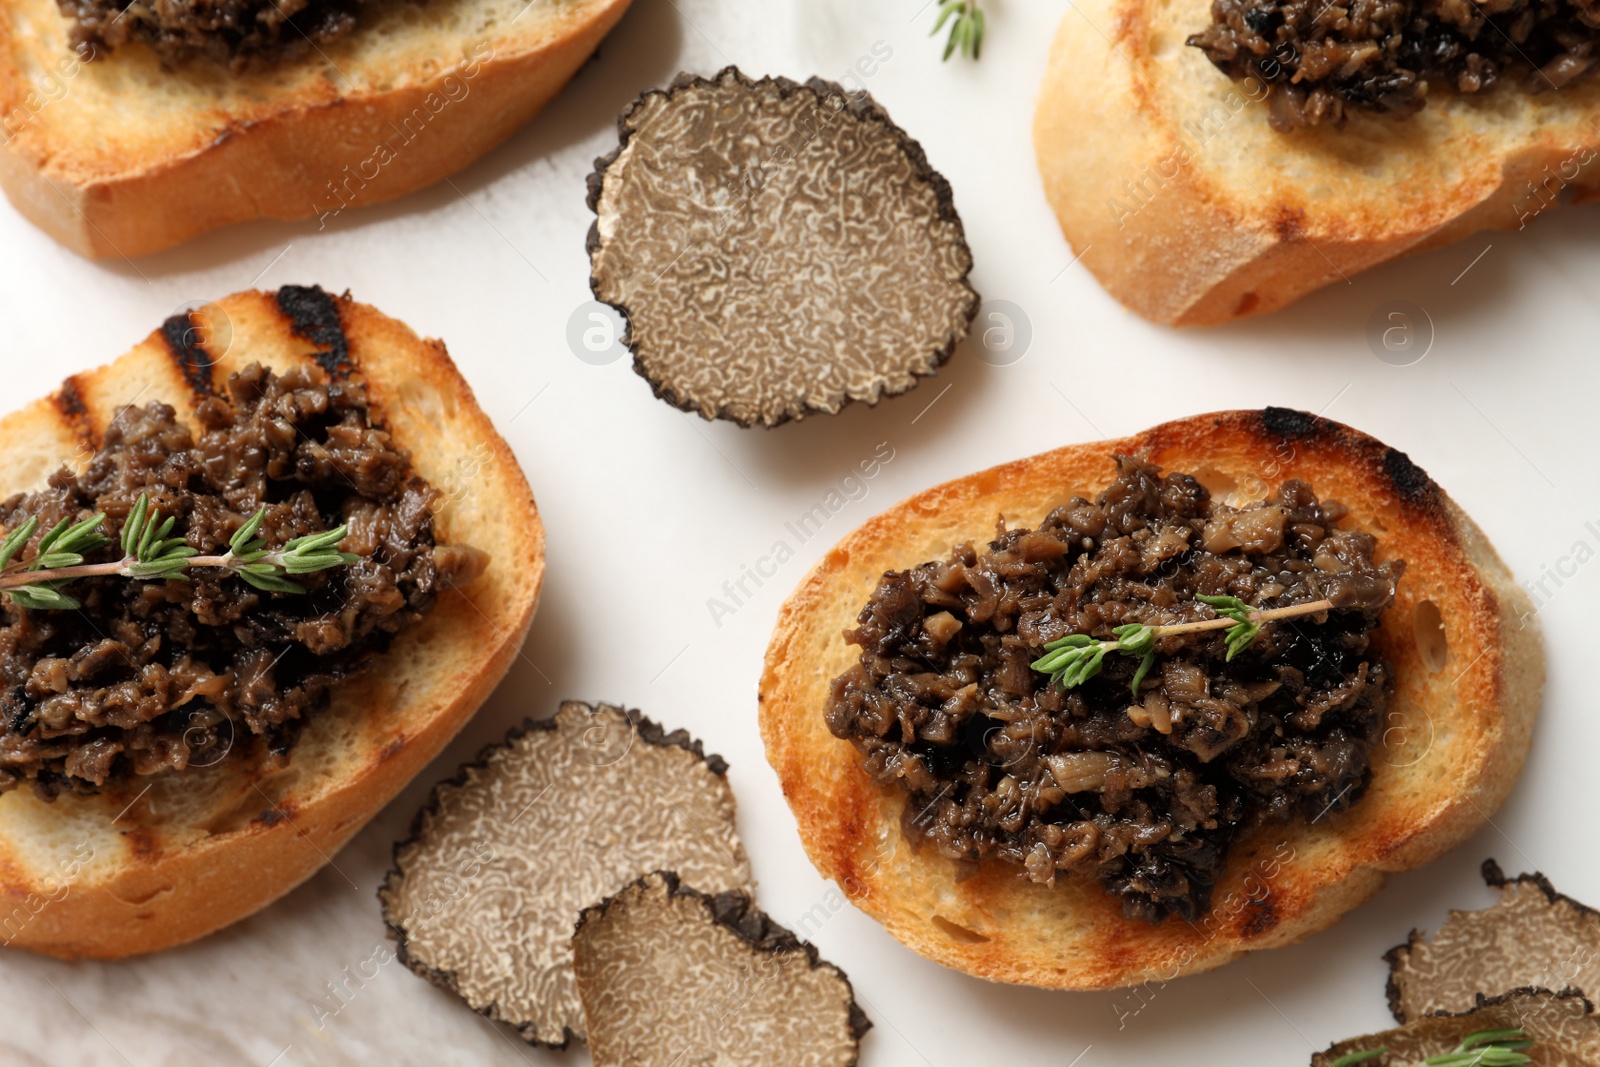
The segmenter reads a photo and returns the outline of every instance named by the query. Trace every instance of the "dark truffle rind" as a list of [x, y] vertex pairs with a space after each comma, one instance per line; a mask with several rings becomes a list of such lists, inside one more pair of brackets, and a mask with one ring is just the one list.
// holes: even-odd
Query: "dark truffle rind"
[[[664, 89], [649, 90], [629, 104], [617, 117], [619, 144], [613, 151], [595, 159], [594, 170], [586, 179], [587, 204], [597, 217], [587, 233], [586, 248], [591, 264], [590, 286], [597, 299], [605, 300], [594, 260], [602, 247], [599, 216], [606, 175], [628, 147], [636, 132], [629, 120], [655, 98], [669, 99], [689, 89], [714, 89], [729, 83], [754, 91], [776, 87], [780, 101], [799, 93], [812, 93], [820, 104], [836, 97], [843, 101], [839, 111], [875, 124], [888, 131], [913, 171], [911, 183], [925, 183], [934, 195], [935, 213], [929, 220], [949, 224], [966, 266], [958, 277], [947, 280], [966, 290], [966, 303], [959, 328], [946, 334], [924, 369], [910, 368], [911, 381], [900, 385], [885, 381], [874, 399], [861, 401], [873, 407], [879, 400], [911, 390], [922, 378], [934, 376], [966, 336], [979, 308], [980, 297], [970, 284], [972, 257], [948, 181], [930, 165], [920, 144], [890, 119], [886, 111], [864, 91], [848, 92], [840, 84], [814, 77], [803, 84], [781, 77], [749, 78], [731, 64], [709, 79], [682, 72]], [[859, 399], [842, 390], [825, 404], [801, 397], [789, 397], [781, 410], [768, 410], [742, 417], [723, 401], [713, 415], [749, 427], [758, 422], [770, 428], [815, 413], [836, 413]], [[634, 370], [647, 380], [655, 396], [684, 411], [704, 413], [703, 407], [688, 390], [680, 389], [669, 374], [654, 374], [643, 360], [634, 328], [634, 317], [627, 304], [608, 301], [622, 317], [626, 327], [622, 340], [634, 356]]]
[[804, 954], [811, 970], [825, 970], [835, 975], [843, 984], [849, 995], [849, 1029], [856, 1046], [848, 1066], [855, 1067], [859, 1060], [859, 1042], [873, 1025], [854, 997], [853, 985], [844, 971], [832, 963], [822, 960], [814, 944], [803, 941], [760, 909], [750, 895], [735, 890], [710, 895], [683, 883], [676, 871], [660, 870], [642, 876], [601, 902], [583, 910], [576, 925], [575, 933], [607, 913], [620, 897], [632, 890], [646, 888], [655, 879], [665, 884], [669, 898], [689, 898], [700, 902], [712, 922], [733, 932], [754, 952], [775, 955]]
[[[396, 944], [396, 958], [412, 972], [456, 996], [470, 1008], [492, 1020], [512, 1026], [524, 1040], [537, 1046], [563, 1050], [581, 1036], [565, 1026], [559, 1040], [537, 1033], [533, 1028], [503, 1015], [496, 1003], [477, 1008], [461, 992], [455, 971], [434, 967], [416, 958], [410, 950], [407, 932], [400, 918], [392, 913], [390, 904], [404, 876], [400, 868], [400, 852], [421, 839], [427, 819], [440, 813], [442, 791], [467, 785], [471, 771], [488, 769], [492, 755], [511, 748], [516, 741], [531, 734], [558, 730], [557, 719], [553, 716], [542, 719], [527, 718], [509, 730], [501, 740], [484, 745], [474, 758], [462, 764], [453, 775], [434, 784], [423, 806], [413, 815], [408, 832], [391, 847], [391, 865], [377, 893], [388, 937]], [[706, 755], [702, 742], [681, 729], [669, 731], [637, 709], [602, 703], [583, 706], [595, 711], [611, 709], [625, 713], [641, 741], [654, 746], [679, 748], [691, 754], [717, 776], [725, 780], [729, 764], [717, 754]]]

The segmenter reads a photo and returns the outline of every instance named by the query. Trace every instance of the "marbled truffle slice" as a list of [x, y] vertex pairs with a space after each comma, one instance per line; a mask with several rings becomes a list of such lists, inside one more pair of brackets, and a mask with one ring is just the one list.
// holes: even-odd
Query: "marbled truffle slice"
[[455, 992], [477, 1011], [512, 1025], [530, 1042], [559, 1046], [584, 1035], [582, 1011], [572, 974], [571, 937], [580, 912], [651, 870], [670, 866], [712, 891], [752, 889], [747, 857], [735, 831], [735, 801], [725, 777], [726, 764], [680, 730], [668, 735], [651, 721], [617, 707], [565, 702], [552, 720], [528, 723], [435, 790], [417, 819], [411, 837], [395, 846], [395, 864], [379, 893], [384, 915], [410, 969]]
[[1500, 900], [1484, 910], [1452, 912], [1431, 941], [1415, 930], [1407, 943], [1391, 950], [1385, 957], [1392, 967], [1388, 984], [1390, 1006], [1398, 1022], [1404, 1023], [1435, 1012], [1469, 1010], [1481, 995], [1495, 995], [1520, 986], [1560, 991], [1571, 988], [1594, 1000], [1600, 996], [1600, 913], [1557, 892], [1543, 875], [1535, 873], [1508, 879], [1492, 859], [1483, 866], [1484, 879], [1501, 893]]
[[641, 879], [600, 905], [585, 910], [573, 939], [575, 969], [595, 1067], [676, 1067], [683, 1064], [715, 1064], [719, 1067], [850, 1067], [856, 1063], [860, 1037], [871, 1024], [856, 1005], [846, 976], [757, 909], [746, 893], [730, 892], [708, 895], [682, 884], [672, 872], [656, 872]]
[[867, 94], [815, 79], [803, 85], [784, 79], [750, 80], [730, 66], [710, 80], [682, 75], [667, 89], [644, 93], [619, 119], [620, 146], [590, 178], [590, 205], [598, 216], [589, 238], [594, 293], [626, 316], [636, 368], [670, 404], [706, 417], [767, 426], [903, 392], [935, 371], [967, 333], [979, 300], [967, 280], [972, 261], [946, 180], [930, 168], [923, 152]]

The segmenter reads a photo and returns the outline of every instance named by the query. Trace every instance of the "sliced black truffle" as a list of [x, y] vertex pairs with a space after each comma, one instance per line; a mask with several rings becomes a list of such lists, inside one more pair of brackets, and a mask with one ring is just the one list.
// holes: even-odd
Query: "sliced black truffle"
[[729, 1067], [852, 1067], [857, 1061], [860, 1037], [871, 1025], [856, 1004], [847, 976], [757, 909], [747, 894], [735, 891], [709, 895], [681, 883], [676, 873], [656, 872], [638, 880], [605, 902], [585, 910], [572, 940], [577, 983], [588, 1025], [589, 1045], [596, 1067], [666, 1067], [700, 1063]]
[[903, 392], [935, 371], [967, 333], [979, 299], [967, 280], [972, 260], [947, 182], [929, 166], [923, 151], [870, 97], [815, 78], [803, 85], [779, 77], [753, 81], [730, 66], [710, 80], [682, 74], [668, 89], [644, 93], [619, 118], [620, 145], [591, 175], [589, 201], [598, 216], [589, 237], [593, 292], [625, 315], [636, 368], [661, 398], [687, 411], [765, 426]]
[[1592, 998], [1600, 994], [1600, 913], [1557, 892], [1542, 874], [1525, 874], [1509, 880], [1492, 859], [1482, 869], [1487, 882], [1501, 891], [1500, 901], [1479, 911], [1453, 911], [1431, 941], [1415, 930], [1407, 942], [1385, 954], [1391, 969], [1388, 985], [1390, 1005], [1397, 1020], [1403, 1023], [1439, 1011], [1462, 1011], [1473, 1007], [1479, 994], [1494, 995], [1513, 988], [1529, 987], [1560, 991], [1571, 988]]
[[461, 996], [472, 1008], [513, 1026], [530, 1042], [558, 1046], [584, 1034], [582, 1012], [571, 972], [571, 934], [581, 911], [651, 870], [670, 866], [712, 891], [751, 889], [748, 861], [735, 830], [735, 804], [720, 757], [709, 757], [682, 730], [669, 734], [637, 713], [610, 706], [566, 702], [551, 721], [529, 722], [435, 790], [416, 820], [410, 837], [396, 845], [394, 865], [378, 895], [401, 958], [412, 970]]
[[1532, 1045], [1525, 1050], [1537, 1067], [1592, 1067], [1600, 1062], [1600, 1019], [1587, 999], [1577, 993], [1559, 994], [1543, 990], [1520, 989], [1492, 998], [1481, 998], [1466, 1012], [1430, 1015], [1389, 1031], [1342, 1041], [1311, 1057], [1312, 1067], [1329, 1067], [1342, 1057], [1384, 1047], [1385, 1053], [1360, 1061], [1363, 1067], [1412, 1067], [1425, 1059], [1454, 1051], [1468, 1036], [1487, 1031], [1522, 1030]]

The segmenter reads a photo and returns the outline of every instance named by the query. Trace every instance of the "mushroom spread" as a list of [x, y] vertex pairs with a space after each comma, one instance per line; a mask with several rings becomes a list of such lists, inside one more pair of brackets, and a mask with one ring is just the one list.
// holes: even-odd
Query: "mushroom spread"
[[137, 40], [149, 46], [166, 63], [204, 56], [237, 69], [304, 52], [350, 33], [355, 27], [362, 0], [160, 0], [151, 4], [137, 0], [57, 0], [63, 15], [69, 20], [71, 44], [91, 55]]
[[[208, 396], [197, 405], [198, 437], [162, 402], [121, 408], [80, 475], [62, 467], [40, 491], [11, 496], [0, 504], [0, 526], [10, 531], [36, 516], [41, 530], [102, 511], [112, 533], [123, 525], [142, 494], [200, 554], [227, 552], [230, 538], [255, 511], [266, 508], [260, 534], [270, 546], [347, 524], [342, 548], [361, 557], [339, 569], [297, 576], [304, 593], [262, 592], [223, 568], [195, 567], [180, 579], [139, 580], [117, 575], [81, 578], [71, 585], [79, 610], [33, 610], [6, 601], [0, 609], [0, 792], [27, 783], [48, 800], [63, 792], [91, 794], [121, 780], [258, 755], [285, 755], [308, 717], [326, 703], [330, 687], [359, 670], [399, 632], [428, 612], [443, 586], [470, 582], [482, 559], [472, 548], [435, 545], [432, 506], [438, 493], [412, 472], [409, 458], [369, 416], [363, 388], [347, 380], [324, 384], [302, 369], [279, 376], [253, 364], [229, 379], [226, 396]], [[116, 545], [97, 551], [95, 561], [119, 558]]]
[[[1345, 509], [1319, 500], [1309, 485], [1289, 480], [1269, 499], [1238, 509], [1220, 503], [1190, 474], [1163, 474], [1139, 458], [1117, 457], [1118, 476], [1094, 503], [1078, 497], [1049, 513], [1036, 529], [1000, 529], [986, 551], [959, 544], [948, 559], [885, 574], [845, 640], [861, 647], [860, 662], [834, 681], [825, 721], [834, 735], [854, 742], [871, 777], [908, 794], [901, 828], [918, 847], [933, 847], [962, 867], [997, 859], [1037, 883], [1052, 884], [1063, 873], [1097, 877], [1130, 916], [1158, 923], [1171, 913], [1191, 920], [1204, 912], [1232, 841], [1266, 824], [1313, 820], [1356, 801], [1365, 787], [1386, 701], [1391, 671], [1370, 640], [1404, 567], [1403, 561], [1376, 562], [1373, 535], [1337, 528]], [[1229, 661], [1227, 637], [1220, 628], [1156, 636], [1152, 665], [1131, 696], [1137, 659], [1110, 655], [1099, 674], [1068, 690], [1033, 667], [1047, 644], [1076, 633], [1107, 639], [1119, 624], [1175, 625], [1214, 617], [1198, 596], [1233, 596], [1260, 610], [1331, 601], [1332, 609], [1263, 622], [1255, 640]]]
[[1323, 123], [1342, 124], [1349, 109], [1408, 115], [1422, 109], [1431, 87], [1472, 94], [1491, 90], [1505, 74], [1530, 93], [1562, 88], [1586, 73], [1595, 61], [1595, 46], [1600, 36], [1600, 6], [1589, 0], [1491, 0], [1485, 3], [1437, 0], [1211, 0], [1212, 25], [1187, 39], [1233, 79], [1257, 79], [1268, 87], [1269, 120], [1280, 131]]

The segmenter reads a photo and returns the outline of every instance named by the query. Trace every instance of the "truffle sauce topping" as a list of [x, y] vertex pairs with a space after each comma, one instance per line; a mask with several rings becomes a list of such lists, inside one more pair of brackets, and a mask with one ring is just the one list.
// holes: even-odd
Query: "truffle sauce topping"
[[[348, 382], [323, 384], [301, 370], [279, 375], [253, 364], [230, 378], [226, 394], [199, 403], [197, 437], [161, 402], [120, 409], [81, 475], [62, 467], [38, 492], [16, 494], [0, 503], [0, 526], [9, 531], [38, 516], [41, 529], [103, 511], [113, 532], [124, 523], [142, 493], [201, 555], [227, 551], [230, 536], [259, 508], [266, 507], [260, 534], [271, 546], [348, 524], [342, 548], [361, 557], [344, 567], [296, 577], [304, 594], [259, 591], [225, 569], [196, 567], [182, 580], [138, 580], [117, 576], [83, 578], [71, 586], [80, 610], [33, 610], [4, 601], [0, 609], [0, 792], [26, 784], [48, 800], [63, 792], [89, 794], [130, 779], [259, 755], [286, 755], [307, 719], [326, 703], [330, 686], [362, 670], [399, 633], [427, 614], [446, 585], [468, 583], [482, 566], [476, 549], [435, 544], [432, 507], [438, 493], [412, 471], [409, 456], [371, 419], [362, 387]], [[114, 545], [96, 554], [112, 560], [121, 554]]]
[[[861, 648], [859, 662], [834, 681], [825, 717], [831, 733], [855, 744], [872, 778], [906, 793], [902, 830], [917, 846], [934, 848], [969, 873], [977, 863], [998, 862], [1045, 886], [1064, 876], [1093, 877], [1120, 900], [1124, 914], [1152, 922], [1203, 915], [1232, 842], [1264, 825], [1309, 822], [1356, 802], [1366, 785], [1390, 686], [1390, 667], [1371, 645], [1371, 633], [1393, 598], [1404, 561], [1377, 562], [1374, 536], [1338, 527], [1344, 508], [1318, 499], [1309, 484], [1290, 480], [1267, 500], [1237, 509], [1214, 500], [1196, 478], [1118, 455], [1118, 476], [1094, 502], [1078, 498], [1051, 511], [1035, 529], [1000, 529], [985, 550], [959, 544], [947, 559], [884, 575], [845, 640]], [[1157, 637], [1152, 666], [1131, 696], [1136, 659], [1108, 656], [1099, 675], [1069, 689], [1031, 667], [1049, 643], [1076, 633], [1107, 639], [1123, 623], [1181, 624], [1215, 616], [1196, 596], [1233, 596], [1260, 610], [1331, 601], [1332, 609], [1262, 623], [1256, 639], [1229, 661], [1227, 635], [1216, 629]]]
[[1342, 125], [1349, 110], [1409, 115], [1423, 108], [1431, 90], [1469, 94], [1485, 93], [1505, 81], [1533, 94], [1564, 88], [1586, 75], [1596, 61], [1595, 47], [1600, 38], [1600, 6], [1589, 0], [1352, 0], [1211, 0], [1212, 25], [1187, 39], [1230, 77], [1266, 85], [1270, 124], [1281, 131], [1324, 123]]
[[69, 21], [69, 40], [77, 50], [92, 57], [134, 41], [147, 45], [168, 65], [203, 56], [238, 70], [310, 53], [313, 49], [349, 34], [357, 25], [358, 13], [366, 0], [155, 0], [56, 0], [63, 16]]

